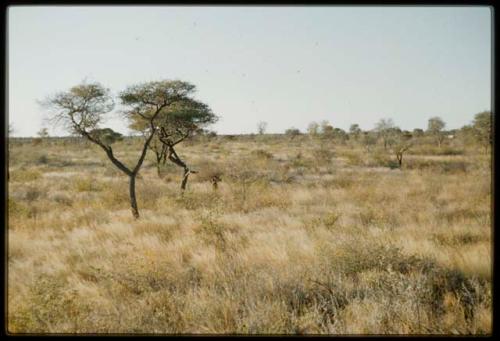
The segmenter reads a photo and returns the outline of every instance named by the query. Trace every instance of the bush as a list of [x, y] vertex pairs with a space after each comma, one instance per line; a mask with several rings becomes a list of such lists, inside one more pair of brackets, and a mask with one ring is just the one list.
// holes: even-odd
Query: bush
[[48, 164], [49, 160], [47, 155], [44, 154], [40, 156], [36, 159], [36, 163], [40, 165], [41, 164], [45, 165]]
[[41, 144], [42, 143], [42, 139], [40, 138], [33, 138], [32, 140], [32, 144], [33, 146], [37, 146]]
[[264, 150], [258, 149], [260, 150], [255, 150], [251, 152], [251, 155], [255, 157], [256, 158], [260, 159], [269, 160], [273, 158], [273, 155], [270, 153]]
[[368, 162], [369, 166], [382, 167], [387, 167], [391, 169], [395, 169], [399, 168], [399, 163], [391, 157], [391, 155], [381, 151], [377, 151], [372, 154], [371, 158], [372, 159]]
[[24, 199], [30, 203], [40, 198], [44, 193], [37, 188], [35, 187], [29, 187], [26, 192], [24, 196]]
[[197, 234], [201, 236], [202, 240], [209, 245], [214, 245], [217, 250], [224, 251], [226, 247], [226, 241], [225, 232], [226, 228], [225, 225], [218, 221], [216, 213], [209, 211], [209, 212], [200, 216], [200, 225], [195, 230]]
[[65, 206], [72, 206], [73, 204], [73, 199], [68, 196], [64, 194], [56, 194], [52, 196], [52, 200], [53, 200], [58, 203]]
[[319, 147], [321, 148], [317, 148], [312, 151], [312, 154], [314, 158], [318, 163], [323, 164], [329, 163], [333, 158], [335, 154], [333, 150], [325, 147]]

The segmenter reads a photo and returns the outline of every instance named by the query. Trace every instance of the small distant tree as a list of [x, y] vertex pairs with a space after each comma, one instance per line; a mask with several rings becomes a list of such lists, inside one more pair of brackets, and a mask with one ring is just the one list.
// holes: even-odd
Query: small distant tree
[[292, 127], [286, 130], [285, 131], [285, 135], [290, 136], [292, 140], [296, 137], [300, 135], [300, 130]]
[[467, 146], [473, 144], [477, 142], [477, 137], [475, 136], [475, 132], [473, 127], [471, 126], [473, 125], [465, 125], [457, 131], [457, 136], [458, 140], [462, 143], [463, 146]]
[[44, 140], [48, 138], [49, 136], [48, 129], [44, 127], [39, 130], [37, 134], [41, 140]]
[[261, 135], [265, 133], [267, 128], [267, 122], [262, 121], [260, 122], [259, 122], [257, 126], [258, 130], [258, 133]]
[[413, 134], [412, 132], [413, 137], [419, 138], [420, 137], [424, 136], [424, 130], [419, 128], [415, 128], [414, 130], [413, 128]]
[[206, 135], [210, 138], [212, 139], [217, 137], [217, 132], [213, 131], [208, 131]]
[[387, 144], [390, 146], [392, 146], [398, 143], [402, 137], [403, 133], [403, 132], [399, 127], [395, 126], [388, 130], [388, 137]]
[[335, 128], [331, 125], [328, 124], [323, 126], [322, 125], [321, 132], [324, 138], [334, 138], [335, 136]]
[[319, 131], [321, 134], [325, 134], [330, 128], [331, 127], [333, 128], [327, 120], [322, 120], [319, 125]]
[[387, 149], [387, 146], [391, 143], [391, 139], [393, 136], [395, 126], [393, 120], [389, 118], [387, 119], [382, 119], [376, 124], [375, 129], [378, 135], [382, 140], [383, 141], [384, 149]]
[[334, 128], [333, 131], [333, 138], [342, 142], [343, 143], [349, 139], [349, 136], [343, 129], [339, 128]]
[[409, 131], [407, 130], [403, 130], [401, 133], [401, 137], [406, 140], [408, 140], [412, 138], [413, 138], [413, 134]]
[[12, 124], [9, 124], [8, 132], [8, 136], [11, 137], [15, 131], [15, 130]]
[[309, 135], [314, 136], [318, 135], [319, 131], [319, 124], [316, 122], [311, 122], [308, 126], [307, 131]]
[[492, 143], [492, 126], [493, 116], [490, 111], [485, 111], [477, 114], [475, 116], [472, 124], [473, 134], [478, 142], [484, 147], [485, 153], [487, 152], [489, 147]]
[[101, 129], [94, 129], [90, 131], [90, 135], [97, 139], [101, 141], [106, 145], [111, 145], [116, 142], [124, 140], [123, 139], [123, 135], [119, 133], [114, 131], [110, 128], [103, 128]]
[[439, 117], [433, 117], [428, 120], [428, 126], [427, 130], [428, 134], [432, 136], [436, 141], [438, 145], [438, 147], [441, 147], [441, 145], [445, 137], [443, 130], [445, 126], [445, 124], [443, 120]]
[[193, 90], [194, 86], [186, 82], [166, 80], [162, 81], [150, 82], [130, 86], [120, 93], [119, 98], [126, 109], [122, 112], [126, 119], [132, 119], [138, 117], [146, 122], [148, 126], [148, 135], [145, 139], [138, 159], [133, 167], [128, 167], [115, 156], [112, 144], [119, 139], [119, 135], [108, 128], [104, 129], [98, 128], [106, 116], [114, 107], [114, 101], [110, 94], [109, 89], [104, 88], [100, 83], [82, 84], [72, 87], [67, 91], [58, 93], [46, 99], [42, 104], [52, 111], [51, 119], [54, 123], [61, 124], [72, 133], [78, 135], [99, 146], [106, 154], [109, 160], [121, 171], [129, 177], [129, 194], [132, 213], [135, 218], [139, 218], [139, 212], [137, 204], [135, 186], [136, 178], [145, 158], [149, 145], [157, 131], [156, 119], [162, 110], [176, 102], [187, 97]]
[[362, 134], [362, 138], [361, 142], [365, 147], [368, 152], [371, 152], [373, 146], [376, 145], [377, 141], [376, 133], [371, 132], [367, 131]]
[[358, 124], [351, 124], [349, 131], [350, 135], [355, 139], [353, 140], [358, 140], [362, 132], [362, 131]]
[[402, 166], [403, 158], [405, 152], [406, 152], [412, 147], [413, 143], [412, 137], [411, 133], [407, 132], [403, 132], [403, 133], [397, 136], [396, 138], [394, 151], [397, 159], [399, 168], [403, 167]]
[[403, 167], [402, 166], [403, 157], [404, 153], [410, 149], [411, 145], [411, 144], [407, 143], [409, 144], [402, 144], [398, 145], [395, 149], [396, 156], [398, 163], [399, 168]]

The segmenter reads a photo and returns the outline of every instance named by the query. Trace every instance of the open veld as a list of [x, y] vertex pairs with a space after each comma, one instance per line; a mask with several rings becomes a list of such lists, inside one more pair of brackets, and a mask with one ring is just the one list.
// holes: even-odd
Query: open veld
[[[8, 331], [20, 333], [91, 333], [372, 334], [481, 334], [492, 332], [491, 267], [491, 159], [482, 149], [449, 142], [440, 148], [430, 144], [416, 145], [406, 153], [400, 170], [394, 155], [376, 145], [371, 150], [350, 141], [342, 144], [319, 138], [260, 135], [204, 137], [182, 143], [177, 151], [198, 174], [191, 174], [184, 196], [179, 192], [182, 170], [169, 162], [158, 176], [153, 153], [149, 152], [137, 181], [137, 197], [141, 218], [134, 219], [130, 210], [127, 177], [117, 170], [98, 146], [68, 139], [11, 140], [9, 145], [8, 222]], [[141, 141], [128, 138], [114, 145], [116, 156], [132, 165], [140, 154]], [[215, 191], [209, 180], [212, 173], [220, 171], [222, 180]]]

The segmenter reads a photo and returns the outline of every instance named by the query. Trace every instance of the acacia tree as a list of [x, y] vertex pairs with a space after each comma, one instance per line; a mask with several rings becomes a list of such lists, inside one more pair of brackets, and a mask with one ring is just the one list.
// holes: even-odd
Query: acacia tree
[[485, 154], [488, 150], [488, 148], [492, 143], [492, 123], [493, 117], [492, 113], [488, 111], [484, 111], [475, 115], [472, 127], [473, 134], [478, 141], [484, 146]]
[[367, 131], [362, 133], [362, 137], [361, 142], [365, 147], [368, 153], [372, 151], [372, 146], [376, 145], [377, 141], [377, 139], [376, 134], [370, 131]]
[[49, 137], [48, 129], [45, 127], [43, 128], [42, 128], [38, 131], [37, 135], [41, 138], [43, 139]]
[[166, 148], [166, 157], [172, 162], [178, 166], [183, 168], [183, 177], [181, 183], [181, 191], [185, 191], [189, 175], [197, 172], [190, 169], [184, 161], [180, 158], [174, 147], [191, 136], [194, 133], [206, 125], [217, 122], [217, 117], [206, 104], [191, 99], [177, 102], [173, 107], [169, 108], [161, 118], [160, 125], [159, 139]]
[[267, 128], [267, 122], [263, 121], [262, 121], [257, 124], [258, 132], [260, 135], [264, 134]]
[[110, 129], [100, 129], [99, 126], [106, 114], [114, 108], [114, 102], [108, 89], [104, 88], [100, 83], [82, 84], [73, 87], [67, 91], [58, 93], [46, 100], [43, 104], [54, 112], [50, 119], [56, 123], [61, 123], [71, 132], [79, 135], [102, 148], [111, 162], [121, 171], [129, 177], [129, 194], [132, 213], [135, 218], [139, 218], [139, 212], [136, 199], [135, 180], [145, 158], [148, 147], [157, 130], [156, 119], [162, 109], [171, 105], [175, 102], [186, 97], [195, 87], [186, 82], [164, 80], [164, 81], [149, 82], [131, 86], [119, 94], [123, 106], [129, 107], [123, 112], [126, 118], [139, 117], [149, 124], [149, 133], [143, 144], [138, 160], [133, 167], [128, 167], [115, 156], [111, 145], [120, 137]]
[[343, 129], [339, 128], [334, 128], [332, 131], [332, 135], [334, 139], [338, 140], [343, 144], [349, 139], [348, 135]]
[[408, 131], [406, 134], [402, 134], [397, 137], [395, 142], [396, 142], [395, 148], [393, 150], [394, 154], [395, 153], [399, 168], [401, 169], [403, 160], [404, 153], [408, 151], [412, 146], [413, 145], [412, 136]]
[[[159, 130], [157, 136], [149, 146], [155, 152], [158, 172], [160, 168], [160, 163], [165, 163], [167, 159], [176, 165], [183, 168], [184, 173], [181, 183], [181, 190], [184, 191], [186, 187], [189, 175], [196, 172], [189, 167], [179, 156], [174, 147], [186, 139], [191, 137], [209, 124], [216, 122], [217, 117], [206, 104], [187, 98], [177, 102], [170, 106], [165, 108], [160, 112], [156, 123]], [[143, 132], [147, 126], [143, 121], [135, 119], [130, 126], [130, 128]]]
[[332, 125], [328, 124], [321, 126], [321, 133], [323, 138], [334, 138], [335, 130]]
[[357, 140], [358, 140], [360, 135], [361, 135], [362, 131], [358, 124], [351, 124], [350, 129], [349, 127], [349, 132], [354, 139]]
[[424, 134], [424, 133], [423, 129], [418, 128], [414, 128], [416, 129], [413, 129], [413, 133], [412, 134], [413, 136], [418, 138], [423, 136]]
[[392, 136], [393, 135], [395, 126], [393, 120], [389, 118], [390, 119], [381, 119], [376, 125], [375, 130], [380, 138], [382, 138], [384, 146], [384, 149], [387, 149], [387, 146], [390, 144]]
[[442, 130], [443, 130], [445, 126], [445, 122], [439, 117], [433, 117], [428, 120], [428, 126], [427, 131], [430, 135], [434, 137], [438, 145], [438, 147], [441, 147], [441, 145], [445, 137]]
[[316, 136], [319, 132], [319, 124], [313, 121], [308, 125], [307, 130], [308, 134], [310, 134], [312, 136]]
[[295, 128], [290, 128], [285, 130], [285, 135], [290, 136], [292, 140], [297, 136], [299, 136], [301, 133], [299, 129]]

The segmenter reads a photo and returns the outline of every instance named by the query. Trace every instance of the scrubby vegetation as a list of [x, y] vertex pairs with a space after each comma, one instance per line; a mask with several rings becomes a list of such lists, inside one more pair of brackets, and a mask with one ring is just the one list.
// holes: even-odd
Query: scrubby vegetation
[[[15, 138], [9, 143], [8, 268], [8, 331], [16, 333], [128, 333], [351, 334], [490, 334], [492, 325], [491, 268], [491, 158], [478, 147], [443, 140], [440, 148], [433, 142], [416, 144], [406, 151], [400, 167], [389, 138], [366, 149], [361, 131], [353, 130], [360, 137], [339, 143], [323, 137], [311, 126], [314, 135], [274, 136], [199, 136], [182, 145], [178, 151], [198, 173], [192, 175], [184, 193], [178, 190], [182, 175], [174, 164], [165, 164], [158, 179], [156, 155], [149, 152], [137, 178], [137, 198], [142, 218], [134, 219], [128, 207], [128, 178], [109, 163], [97, 145], [74, 139], [43, 138], [35, 143]], [[114, 144], [118, 158], [133, 165], [143, 139], [126, 137]], [[213, 187], [213, 176], [219, 176], [218, 186]]]

